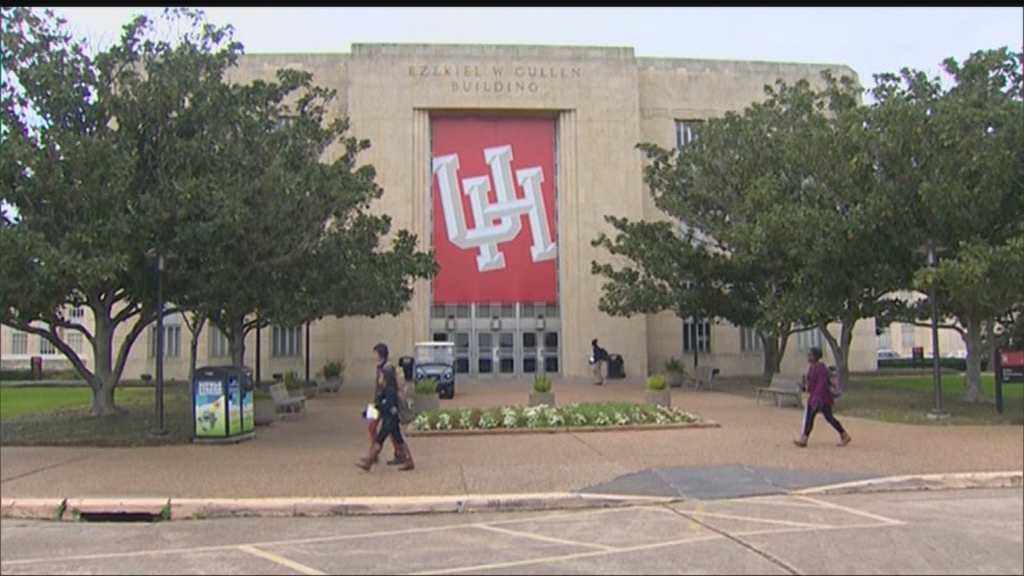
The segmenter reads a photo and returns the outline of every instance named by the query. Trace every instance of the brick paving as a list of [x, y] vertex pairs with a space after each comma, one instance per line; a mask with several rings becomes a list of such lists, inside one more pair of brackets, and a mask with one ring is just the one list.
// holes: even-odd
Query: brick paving
[[[368, 441], [360, 412], [370, 394], [369, 384], [345, 383], [339, 396], [310, 399], [306, 418], [279, 421], [267, 428], [259, 428], [257, 439], [237, 445], [130, 448], [52, 448], [0, 447], [0, 497], [92, 497], [115, 496], [203, 497], [319, 497], [572, 491], [651, 468], [740, 464], [747, 466], [880, 476], [898, 474], [1014, 470], [1024, 469], [1024, 429], [1018, 426], [912, 426], [844, 417], [843, 421], [855, 439], [849, 447], [836, 448], [832, 431], [821, 422], [807, 449], [796, 449], [790, 442], [799, 430], [802, 412], [726, 393], [673, 389], [672, 404], [722, 424], [720, 428], [573, 434], [409, 438], [418, 468], [406, 474], [385, 466], [366, 474], [352, 464], [365, 453]], [[441, 401], [441, 406], [487, 406], [526, 402], [531, 382], [460, 382], [455, 400]], [[639, 380], [624, 380], [597, 387], [581, 381], [557, 382], [554, 388], [558, 405], [576, 401], [643, 400], [643, 386]]]

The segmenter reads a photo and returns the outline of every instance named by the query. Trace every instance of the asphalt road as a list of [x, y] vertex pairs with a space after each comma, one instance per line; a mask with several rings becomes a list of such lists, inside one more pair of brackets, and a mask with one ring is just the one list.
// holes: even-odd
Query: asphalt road
[[690, 501], [670, 506], [566, 512], [363, 517], [208, 520], [139, 524], [92, 524], [5, 520], [0, 523], [0, 568], [3, 574], [702, 574], [1024, 574], [1024, 492], [1020, 489], [852, 495], [809, 498], [781, 495], [745, 499]]

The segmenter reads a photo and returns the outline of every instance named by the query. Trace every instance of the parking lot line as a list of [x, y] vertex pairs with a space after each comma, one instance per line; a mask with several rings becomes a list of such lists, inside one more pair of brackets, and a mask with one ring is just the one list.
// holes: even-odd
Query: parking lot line
[[545, 563], [588, 558], [624, 553], [650, 550], [694, 542], [713, 540], [723, 538], [717, 534], [708, 535], [657, 543], [618, 548], [611, 550], [601, 550], [553, 556], [524, 560], [461, 567], [411, 573], [415, 576], [421, 576], [469, 573]]
[[610, 551], [618, 550], [619, 549], [611, 546], [598, 544], [581, 542], [534, 534], [485, 525], [478, 525], [474, 528], [491, 531], [511, 536], [531, 539], [570, 546], [595, 548]]
[[875, 514], [869, 512], [838, 504], [819, 500], [811, 497], [803, 496], [796, 496], [794, 497], [808, 502], [813, 503], [825, 508], [829, 508], [846, 512], [855, 515], [870, 519], [876, 520], [885, 524], [892, 525], [904, 525], [905, 522], [895, 519]]
[[326, 573], [294, 561], [274, 553], [258, 549], [250, 545], [240, 545], [237, 549], [252, 555], [291, 569], [303, 574], [313, 576], [321, 576], [326, 574]]

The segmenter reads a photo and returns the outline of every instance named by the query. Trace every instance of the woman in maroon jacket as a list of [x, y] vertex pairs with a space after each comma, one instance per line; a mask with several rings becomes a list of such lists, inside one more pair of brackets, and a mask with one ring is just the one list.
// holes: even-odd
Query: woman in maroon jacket
[[821, 413], [829, 423], [840, 435], [839, 446], [846, 446], [852, 439], [832, 413], [834, 394], [830, 375], [826, 366], [820, 362], [822, 355], [822, 349], [814, 347], [810, 350], [808, 356], [809, 367], [806, 376], [806, 386], [809, 396], [805, 410], [803, 432], [799, 440], [793, 440], [798, 447], [806, 447], [817, 414]]

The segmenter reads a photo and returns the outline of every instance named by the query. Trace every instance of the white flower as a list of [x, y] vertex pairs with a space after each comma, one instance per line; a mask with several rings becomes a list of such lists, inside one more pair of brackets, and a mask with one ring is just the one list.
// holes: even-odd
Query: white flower
[[586, 415], [580, 412], [572, 413], [572, 419], [575, 424], [581, 426], [586, 425], [588, 421]]
[[412, 423], [413, 429], [418, 431], [422, 431], [429, 430], [430, 428], [428, 419], [425, 415], [421, 414], [416, 417]]
[[464, 409], [460, 412], [459, 419], [459, 428], [464, 429], [468, 429], [472, 428], [471, 411], [470, 409]]
[[441, 413], [438, 417], [437, 425], [437, 429], [442, 430], [446, 430], [451, 429], [451, 418], [449, 414], [445, 413]]
[[618, 412], [614, 414], [614, 418], [615, 422], [619, 425], [627, 425], [631, 423], [631, 419], [629, 414], [625, 413], [618, 413]]
[[593, 423], [598, 426], [602, 426], [609, 425], [611, 421], [608, 416], [604, 413], [599, 413], [595, 418]]
[[507, 412], [503, 411], [503, 421], [502, 423], [505, 428], [515, 428], [517, 424], [518, 418], [515, 412]]
[[481, 417], [479, 423], [480, 427], [484, 429], [492, 429], [498, 426], [498, 422], [491, 412], [485, 412]]

